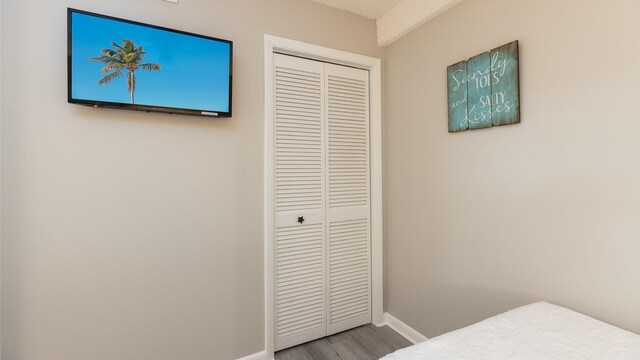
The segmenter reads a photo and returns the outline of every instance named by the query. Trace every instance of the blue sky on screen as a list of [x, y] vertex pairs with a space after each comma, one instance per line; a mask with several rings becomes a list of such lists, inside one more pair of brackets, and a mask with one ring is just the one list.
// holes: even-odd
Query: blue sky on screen
[[226, 43], [92, 16], [73, 12], [72, 51], [72, 70], [73, 74], [72, 97], [76, 99], [122, 103], [130, 103], [130, 97], [124, 75], [107, 85], [101, 85], [97, 82], [106, 74], [99, 71], [105, 64], [88, 60], [101, 55], [102, 48], [112, 48], [112, 41], [122, 45], [123, 39], [131, 40], [137, 45], [143, 45], [146, 54], [142, 62], [152, 62], [160, 64], [161, 71], [150, 71], [139, 70], [135, 73], [137, 80], [135, 95], [135, 103], [141, 105], [181, 108], [224, 112], [228, 111], [229, 73], [229, 57], [230, 45]]

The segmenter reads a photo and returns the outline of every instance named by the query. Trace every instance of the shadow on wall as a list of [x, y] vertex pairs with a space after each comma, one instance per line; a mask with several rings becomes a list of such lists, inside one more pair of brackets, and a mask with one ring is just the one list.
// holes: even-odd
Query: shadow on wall
[[[435, 282], [428, 282], [422, 285], [423, 289], [427, 289], [428, 293], [438, 294], [438, 296], [427, 296], [427, 304], [414, 304], [416, 308], [420, 306], [424, 311], [426, 316], [420, 317], [414, 317], [414, 319], [424, 319], [421, 323], [411, 325], [417, 330], [427, 337], [432, 338], [460, 328], [465, 327], [512, 309], [525, 305], [544, 300], [531, 294], [522, 292], [516, 292], [504, 289], [487, 287], [469, 286], [462, 284]], [[411, 317], [405, 319], [411, 321]]]

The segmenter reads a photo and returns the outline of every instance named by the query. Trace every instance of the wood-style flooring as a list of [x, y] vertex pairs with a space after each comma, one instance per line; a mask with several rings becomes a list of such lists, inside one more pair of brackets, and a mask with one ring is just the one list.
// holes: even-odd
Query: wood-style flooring
[[370, 324], [340, 333], [291, 348], [280, 351], [275, 354], [275, 360], [376, 360], [399, 349], [412, 345], [412, 343], [387, 326], [377, 327]]

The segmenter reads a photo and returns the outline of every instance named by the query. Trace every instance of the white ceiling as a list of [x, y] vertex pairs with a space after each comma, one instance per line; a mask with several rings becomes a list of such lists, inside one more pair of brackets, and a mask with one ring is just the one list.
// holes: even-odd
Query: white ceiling
[[312, 0], [312, 1], [329, 6], [348, 11], [369, 18], [376, 20], [378, 44], [384, 47], [421, 25], [444, 12], [463, 1], [464, 0]]
[[404, 0], [313, 0], [313, 1], [333, 7], [348, 11], [363, 16], [373, 19], [377, 19]]

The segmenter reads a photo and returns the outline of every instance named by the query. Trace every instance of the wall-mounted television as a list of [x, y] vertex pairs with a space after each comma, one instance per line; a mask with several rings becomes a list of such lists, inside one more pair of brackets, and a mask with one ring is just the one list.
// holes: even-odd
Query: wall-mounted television
[[232, 61], [233, 43], [229, 41], [83, 11], [68, 8], [68, 103], [102, 107], [216, 117], [230, 117], [232, 112]]

